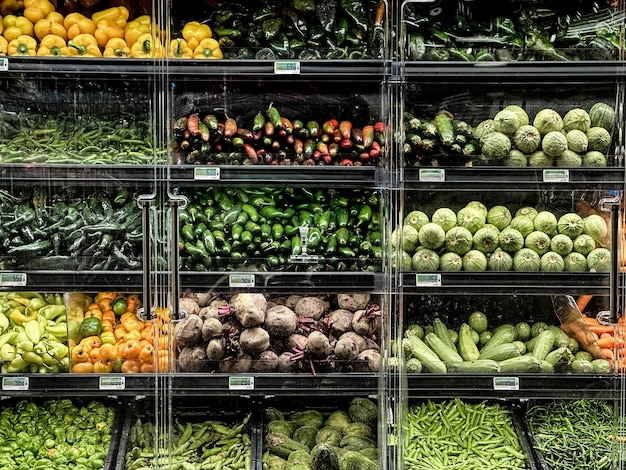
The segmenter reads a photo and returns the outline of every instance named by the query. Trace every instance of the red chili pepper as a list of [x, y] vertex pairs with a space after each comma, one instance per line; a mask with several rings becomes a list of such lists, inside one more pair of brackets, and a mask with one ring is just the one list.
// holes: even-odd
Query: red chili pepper
[[353, 145], [353, 144], [352, 140], [348, 139], [343, 139], [345, 140], [342, 140], [340, 145], [342, 149], [351, 149]]
[[295, 140], [294, 136], [290, 134], [286, 138], [286, 143], [289, 145], [293, 145], [295, 141]]
[[198, 126], [199, 120], [199, 118], [197, 114], [193, 114], [188, 117], [187, 122], [187, 128], [192, 136], [199, 136], [201, 133]]
[[227, 118], [225, 122], [224, 123], [224, 136], [227, 137], [232, 137], [237, 131], [238, 127], [236, 121], [232, 118]]
[[303, 153], [303, 144], [302, 140], [298, 139], [297, 138], [294, 142], [294, 151], [296, 155], [302, 155]]
[[184, 131], [183, 136], [185, 139], [189, 139], [191, 136], [191, 134], [189, 130], [188, 129]]
[[338, 127], [338, 121], [335, 119], [329, 119], [329, 120], [323, 123], [322, 128], [323, 132], [327, 134], [333, 134], [334, 130]]
[[314, 160], [317, 161], [319, 161], [321, 159], [322, 155], [320, 151], [319, 150], [315, 150], [312, 155]]
[[278, 129], [276, 133], [279, 137], [284, 138], [287, 136], [287, 133], [285, 129]]
[[363, 152], [359, 154], [359, 158], [363, 161], [369, 160], [370, 156], [371, 155], [367, 152]]
[[238, 128], [236, 132], [236, 134], [244, 139], [244, 140], [249, 141], [253, 140], [254, 135], [253, 134], [250, 130], [242, 128]]
[[342, 121], [339, 125], [339, 129], [342, 137], [344, 138], [342, 139], [348, 139], [351, 137], [352, 131], [352, 123], [349, 121]]
[[332, 163], [332, 156], [329, 154], [327, 154], [323, 156], [323, 159], [324, 163], [328, 164]]
[[251, 163], [256, 164], [258, 163], [258, 156], [254, 147], [250, 144], [245, 143], [247, 144], [244, 144], [244, 149]]
[[347, 158], [345, 158], [341, 161], [341, 165], [344, 166], [351, 166], [353, 165], [353, 161]]
[[284, 129], [285, 130], [287, 134], [291, 134], [293, 131], [293, 125], [290, 120], [282, 116], [281, 115], [282, 129]]
[[369, 151], [370, 156], [373, 158], [375, 158], [379, 156], [380, 155], [380, 151], [381, 149], [379, 144], [377, 143], [379, 142], [373, 142], [371, 149]]
[[362, 134], [363, 144], [365, 148], [369, 148], [372, 144], [374, 141], [374, 127], [371, 125], [365, 125], [362, 130]]
[[379, 121], [374, 124], [374, 129], [378, 132], [384, 132], [384, 124], [380, 121]]

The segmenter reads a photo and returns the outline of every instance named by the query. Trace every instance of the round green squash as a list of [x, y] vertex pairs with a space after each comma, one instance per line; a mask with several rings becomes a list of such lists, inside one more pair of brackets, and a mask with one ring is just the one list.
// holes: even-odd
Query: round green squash
[[553, 251], [549, 251], [541, 256], [540, 263], [540, 270], [544, 272], [562, 272], [564, 269], [564, 262], [563, 257], [559, 254]]
[[478, 250], [484, 253], [492, 253], [495, 249], [499, 247], [499, 239], [500, 231], [493, 225], [489, 224], [477, 230], [473, 237], [473, 247]]
[[565, 136], [559, 131], [551, 131], [544, 135], [541, 142], [541, 148], [544, 153], [550, 157], [557, 157], [563, 154], [563, 153], [567, 148], [567, 140]]
[[515, 148], [526, 154], [530, 154], [538, 149], [542, 141], [540, 132], [532, 125], [525, 125], [518, 128], [512, 136], [512, 143]]
[[479, 229], [483, 227], [486, 221], [486, 217], [480, 209], [474, 207], [470, 207], [466, 206], [457, 212], [457, 225], [463, 227], [467, 229], [473, 234]]
[[487, 258], [484, 253], [478, 250], [472, 249], [466, 253], [463, 257], [463, 270], [466, 271], [479, 272], [487, 270]]
[[420, 244], [424, 247], [432, 250], [436, 250], [443, 246], [446, 240], [445, 233], [444, 229], [438, 224], [433, 222], [429, 222], [420, 229], [418, 233], [418, 239]]
[[493, 119], [494, 121], [494, 127], [496, 132], [500, 132], [504, 134], [513, 134], [517, 129], [520, 125], [517, 114], [511, 110], [503, 109], [496, 114]]
[[440, 261], [439, 255], [435, 251], [425, 248], [421, 248], [415, 252], [412, 258], [412, 266], [415, 271], [423, 272], [434, 271], [438, 270]]
[[456, 226], [446, 232], [445, 248], [449, 251], [461, 255], [463, 255], [469, 251], [472, 247], [473, 239], [473, 235], [466, 227]]
[[486, 222], [493, 225], [499, 230], [501, 230], [509, 225], [512, 219], [512, 214], [508, 207], [501, 205], [492, 206], [488, 211]]
[[428, 215], [422, 211], [418, 210], [413, 210], [406, 215], [403, 221], [404, 225], [409, 225], [413, 227], [418, 231], [424, 225], [430, 221]]
[[523, 206], [516, 211], [515, 216], [524, 216], [529, 218], [533, 221], [539, 211], [534, 207], [532, 206]]
[[512, 270], [513, 266], [513, 259], [511, 255], [505, 251], [499, 248], [492, 253], [488, 259], [488, 269], [491, 271], [508, 271]]
[[580, 154], [586, 152], [588, 147], [588, 139], [585, 131], [574, 129], [567, 132], [566, 137], [568, 149]]
[[559, 218], [557, 222], [557, 230], [559, 234], [564, 234], [573, 239], [579, 235], [583, 233], [583, 219], [579, 214], [575, 213], [566, 213]]
[[539, 212], [533, 221], [534, 226], [535, 230], [541, 231], [551, 236], [556, 233], [558, 221], [556, 217], [552, 212], [543, 210]]
[[437, 224], [441, 226], [444, 230], [446, 232], [455, 226], [456, 226], [457, 217], [455, 212], [451, 209], [446, 207], [436, 209], [431, 218], [432, 222]]
[[540, 256], [534, 251], [528, 248], [522, 248], [514, 254], [513, 259], [513, 270], [520, 272], [538, 272], [540, 268]]
[[463, 263], [462, 258], [459, 254], [452, 252], [447, 252], [440, 256], [440, 270], [446, 272], [455, 272], [463, 270]]
[[600, 247], [593, 250], [587, 255], [587, 261], [588, 269], [592, 271], [599, 272], [609, 272], [611, 265], [611, 254], [609, 250], [605, 248]]
[[586, 256], [578, 252], [572, 251], [564, 257], [564, 271], [573, 272], [584, 272], [588, 270], [587, 261]]
[[584, 132], [591, 127], [591, 120], [589, 115], [587, 111], [583, 109], [579, 108], [573, 108], [566, 113], [563, 117], [563, 128], [565, 131], [578, 130]]
[[596, 126], [589, 129], [586, 134], [588, 141], [588, 151], [597, 151], [605, 153], [609, 150], [611, 143], [611, 136], [608, 130], [602, 127]]
[[529, 217], [518, 215], [516, 215], [512, 220], [509, 227], [518, 231], [525, 237], [529, 234], [534, 230], [534, 226], [533, 219]]
[[560, 233], [551, 238], [550, 245], [550, 250], [555, 252], [562, 256], [565, 256], [570, 253], [573, 249], [573, 240], [568, 236], [564, 234]]
[[607, 130], [612, 130], [615, 120], [616, 113], [613, 107], [606, 103], [598, 102], [593, 105], [589, 112], [590, 119], [591, 123], [591, 127], [601, 127]]
[[596, 247], [596, 243], [594, 239], [590, 236], [586, 234], [582, 234], [578, 236], [573, 240], [573, 250], [586, 256]]
[[512, 111], [517, 115], [518, 121], [520, 126], [527, 125], [529, 124], [529, 117], [525, 110], [520, 106], [518, 105], [508, 105], [502, 109], [508, 111]]
[[605, 156], [602, 152], [594, 151], [589, 151], [582, 156], [582, 166], [587, 167], [607, 167], [607, 160]]
[[506, 157], [502, 161], [503, 165], [511, 167], [524, 167], [528, 166], [528, 159], [527, 155], [516, 149], [512, 149]]
[[533, 126], [538, 129], [543, 136], [552, 131], [558, 131], [560, 132], [563, 128], [563, 120], [559, 113], [552, 109], [548, 108], [539, 111], [535, 116], [533, 122]]
[[500, 231], [499, 242], [500, 248], [506, 252], [513, 253], [517, 251], [523, 247], [524, 243], [524, 235], [518, 230], [510, 226], [509, 226]]
[[537, 230], [532, 232], [525, 238], [525, 242], [524, 247], [532, 250], [536, 252], [537, 254], [542, 255], [549, 251], [551, 239], [549, 235], [542, 231]]
[[494, 131], [480, 138], [480, 146], [482, 154], [487, 158], [497, 160], [505, 158], [511, 149], [511, 141], [503, 132]]

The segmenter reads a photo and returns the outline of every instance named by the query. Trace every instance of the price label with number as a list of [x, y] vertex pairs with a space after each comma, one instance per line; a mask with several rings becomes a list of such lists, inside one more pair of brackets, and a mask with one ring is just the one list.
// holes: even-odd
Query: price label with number
[[2, 380], [2, 390], [23, 391], [29, 389], [29, 377], [3, 377]]
[[229, 277], [229, 287], [255, 287], [255, 274], [230, 274]]
[[519, 377], [493, 377], [493, 386], [494, 390], [511, 390], [515, 391], [519, 390]]
[[0, 71], [7, 71], [9, 68], [9, 62], [7, 58], [0, 58]]
[[99, 378], [99, 390], [125, 390], [125, 377], [115, 376], [103, 376]]
[[278, 61], [274, 63], [274, 74], [300, 74], [300, 62], [296, 61]]
[[194, 180], [219, 180], [221, 176], [221, 172], [220, 167], [212, 166], [206, 167], [198, 167], [194, 168]]
[[229, 390], [250, 390], [254, 389], [254, 377], [233, 376], [229, 378]]
[[441, 287], [441, 274], [432, 274], [416, 274], [416, 286], [421, 287]]
[[5, 286], [9, 287], [14, 286], [27, 286], [27, 277], [26, 273], [0, 273], [0, 286]]

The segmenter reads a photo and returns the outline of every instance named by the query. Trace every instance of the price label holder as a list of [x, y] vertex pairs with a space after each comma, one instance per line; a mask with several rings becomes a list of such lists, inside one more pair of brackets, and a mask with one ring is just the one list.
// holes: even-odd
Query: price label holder
[[519, 390], [519, 377], [493, 377], [493, 390], [501, 390], [515, 391]]
[[7, 58], [0, 58], [0, 71], [8, 71], [9, 67], [9, 62]]
[[125, 377], [121, 376], [101, 376], [99, 379], [99, 390], [125, 390]]
[[0, 273], [0, 286], [10, 287], [13, 286], [27, 286], [27, 277], [26, 273]]
[[29, 377], [2, 377], [2, 390], [19, 391], [25, 391], [29, 389]]
[[255, 287], [255, 274], [230, 274], [229, 277], [229, 287], [246, 288]]
[[229, 390], [254, 390], [254, 377], [235, 376], [231, 376], [229, 379]]
[[309, 254], [307, 249], [308, 241], [309, 227], [305, 225], [299, 227], [299, 233], [301, 241], [301, 253], [298, 255], [290, 255], [290, 263], [301, 264], [317, 264], [319, 257], [316, 255]]
[[543, 172], [543, 181], [547, 183], [565, 183], [570, 181], [570, 175], [568, 169], [544, 169]]
[[279, 75], [277, 74], [286, 75], [296, 75], [300, 74], [300, 62], [296, 61], [276, 61], [274, 64], [274, 74]]
[[220, 167], [214, 166], [210, 166], [206, 167], [194, 167], [194, 180], [219, 180], [221, 176], [221, 172]]
[[419, 170], [419, 182], [445, 182], [445, 169], [431, 168], [433, 169], [427, 168], [423, 168]]
[[416, 274], [416, 287], [441, 287], [441, 274], [431, 273], [433, 274]]

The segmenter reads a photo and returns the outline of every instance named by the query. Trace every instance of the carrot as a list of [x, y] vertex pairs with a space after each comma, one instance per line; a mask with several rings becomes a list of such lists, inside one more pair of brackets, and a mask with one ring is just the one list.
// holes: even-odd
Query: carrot
[[576, 299], [576, 303], [578, 307], [580, 312], [584, 312], [583, 311], [587, 306], [593, 297], [593, 295], [581, 295]]
[[599, 325], [589, 325], [589, 329], [593, 332], [600, 336], [601, 335], [605, 333], [607, 333], [613, 335], [615, 330], [613, 325], [603, 325], [597, 324]]
[[606, 359], [612, 362], [615, 360], [615, 355], [613, 349], [605, 348], [601, 348], [602, 353]]
[[613, 350], [614, 349], [616, 344], [615, 339], [613, 336], [606, 334], [606, 336], [603, 335], [598, 339], [597, 344], [603, 349], [609, 349]]

